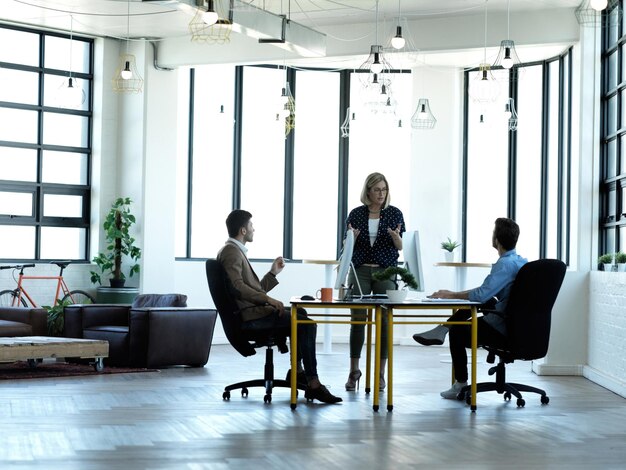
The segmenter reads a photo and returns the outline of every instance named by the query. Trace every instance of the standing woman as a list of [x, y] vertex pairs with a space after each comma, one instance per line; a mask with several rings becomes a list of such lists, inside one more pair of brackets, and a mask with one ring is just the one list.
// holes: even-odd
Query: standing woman
[[[354, 232], [355, 242], [352, 260], [363, 295], [372, 294], [384, 294], [386, 290], [396, 288], [392, 280], [376, 281], [371, 277], [374, 273], [396, 265], [402, 245], [401, 235], [406, 230], [402, 212], [396, 207], [389, 205], [390, 197], [389, 186], [385, 176], [380, 173], [372, 173], [365, 180], [360, 199], [363, 205], [351, 210], [347, 220], [347, 228]], [[359, 369], [359, 361], [365, 337], [365, 324], [352, 324], [350, 330], [350, 371], [345, 387], [347, 391], [355, 391], [362, 373]], [[381, 341], [381, 363], [380, 390], [385, 389], [384, 368], [388, 356], [387, 344], [387, 320], [383, 317]], [[352, 321], [366, 321], [367, 309], [351, 309]], [[356, 286], [355, 273], [351, 271], [348, 283]]]

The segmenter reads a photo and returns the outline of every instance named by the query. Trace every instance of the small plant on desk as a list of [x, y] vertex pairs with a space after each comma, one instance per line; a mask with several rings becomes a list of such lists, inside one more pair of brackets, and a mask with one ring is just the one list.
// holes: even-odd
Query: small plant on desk
[[400, 276], [400, 278], [404, 284], [404, 288], [410, 287], [417, 290], [418, 286], [416, 280], [414, 276], [411, 272], [404, 268], [395, 266], [391, 266], [382, 271], [374, 273], [372, 276], [372, 278], [378, 281], [389, 280], [396, 281], [396, 276]]
[[451, 253], [455, 249], [460, 246], [462, 245], [456, 241], [452, 241], [450, 237], [448, 237], [446, 241], [441, 242], [441, 248]]

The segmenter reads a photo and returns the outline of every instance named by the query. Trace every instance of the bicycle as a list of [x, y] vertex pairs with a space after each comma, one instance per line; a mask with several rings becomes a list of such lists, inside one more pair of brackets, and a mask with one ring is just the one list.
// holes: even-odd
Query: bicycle
[[[29, 307], [26, 298], [31, 306], [36, 308], [38, 306], [26, 289], [23, 284], [23, 280], [57, 280], [55, 296], [53, 305], [57, 305], [61, 291], [63, 294], [61, 301], [62, 305], [73, 304], [86, 304], [95, 303], [94, 297], [87, 293], [81, 290], [74, 290], [70, 291], [63, 277], [63, 271], [72, 261], [53, 261], [49, 264], [56, 264], [60, 269], [59, 276], [32, 276], [24, 275], [25, 268], [33, 268], [36, 264], [29, 264], [5, 266], [0, 266], [0, 270], [10, 269], [14, 269], [13, 278], [17, 284], [17, 288], [12, 290], [8, 289], [0, 292], [0, 307], [14, 306]], [[18, 280], [15, 277], [15, 272], [19, 270]]]

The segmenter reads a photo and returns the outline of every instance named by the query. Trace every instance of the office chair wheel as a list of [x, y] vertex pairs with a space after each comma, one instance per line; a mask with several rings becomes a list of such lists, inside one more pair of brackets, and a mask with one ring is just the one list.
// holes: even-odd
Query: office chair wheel
[[525, 400], [521, 398], [520, 398], [518, 399], [517, 400], [517, 407], [524, 407], [525, 405]]
[[511, 400], [511, 396], [512, 396], [510, 392], [505, 392], [503, 396], [505, 401], [509, 401]]
[[465, 402], [467, 405], [471, 405], [471, 394], [469, 393], [468, 392], [465, 396]]
[[229, 391], [225, 391], [222, 396], [223, 398], [223, 400], [230, 400], [231, 395]]
[[246, 397], [248, 397], [248, 393], [249, 393], [247, 388], [243, 387], [245, 388], [242, 388], [241, 393], [242, 397], [248, 398]]
[[272, 396], [270, 394], [266, 394], [263, 399], [265, 404], [266, 402], [267, 404], [271, 403], [272, 399]]
[[541, 404], [545, 404], [544, 405], [549, 403], [549, 397], [546, 395], [542, 395], [541, 398]]

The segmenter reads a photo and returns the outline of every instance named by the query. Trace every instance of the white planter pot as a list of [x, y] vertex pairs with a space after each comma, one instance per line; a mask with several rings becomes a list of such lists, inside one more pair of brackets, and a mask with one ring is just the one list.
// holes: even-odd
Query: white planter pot
[[454, 252], [449, 252], [451, 251], [444, 250], [445, 261], [448, 262], [454, 262]]
[[606, 272], [612, 272], [613, 265], [611, 264], [603, 264], [603, 270]]
[[388, 299], [392, 302], [401, 302], [405, 300], [407, 295], [407, 290], [387, 290], [386, 292]]
[[620, 272], [626, 272], [626, 263], [618, 263], [617, 266], [617, 271]]

